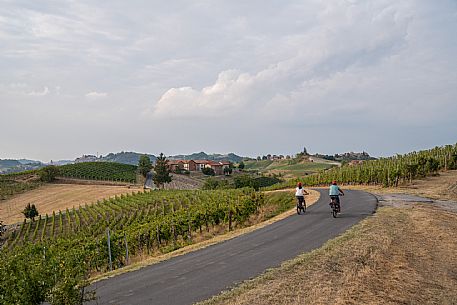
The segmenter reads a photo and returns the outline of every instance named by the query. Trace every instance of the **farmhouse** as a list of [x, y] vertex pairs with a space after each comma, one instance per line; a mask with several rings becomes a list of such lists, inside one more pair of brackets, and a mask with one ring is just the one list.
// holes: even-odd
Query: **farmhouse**
[[224, 175], [224, 168], [229, 168], [231, 162], [225, 161], [220, 161], [222, 162], [217, 161], [205, 160], [168, 160], [168, 164], [171, 171], [177, 171], [178, 169], [182, 170], [186, 170], [192, 172], [196, 172], [194, 171], [201, 172], [205, 168], [212, 168], [216, 175]]

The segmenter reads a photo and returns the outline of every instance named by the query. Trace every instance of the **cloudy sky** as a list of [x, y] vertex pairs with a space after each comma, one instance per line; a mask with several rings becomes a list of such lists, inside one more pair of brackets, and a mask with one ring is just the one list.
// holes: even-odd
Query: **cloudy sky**
[[61, 0], [45, 1], [0, 0], [0, 158], [30, 158], [42, 160], [71, 159], [80, 155], [124, 151], [173, 154], [203, 151], [255, 156], [268, 153], [287, 154], [298, 152], [305, 145], [310, 152], [332, 153], [364, 150], [377, 157], [457, 142], [457, 4], [456, 0], [420, 1], [398, 0], [293, 1], [213, 1], [65, 1]]

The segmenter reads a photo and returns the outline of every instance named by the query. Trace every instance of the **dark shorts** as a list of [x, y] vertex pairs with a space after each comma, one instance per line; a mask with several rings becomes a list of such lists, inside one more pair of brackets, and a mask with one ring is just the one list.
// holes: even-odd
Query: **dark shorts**
[[339, 205], [340, 203], [340, 201], [339, 196], [335, 195], [337, 196], [331, 196], [329, 197], [333, 200], [334, 198]]
[[303, 204], [304, 200], [304, 196], [296, 196], [297, 199], [299, 204]]

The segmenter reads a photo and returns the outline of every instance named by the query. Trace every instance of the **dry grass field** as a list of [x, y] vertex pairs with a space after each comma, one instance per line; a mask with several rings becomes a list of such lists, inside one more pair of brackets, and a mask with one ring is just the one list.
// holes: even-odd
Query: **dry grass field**
[[427, 177], [422, 179], [415, 180], [411, 183], [394, 188], [386, 188], [375, 186], [342, 186], [342, 188], [365, 190], [370, 192], [379, 193], [400, 193], [411, 194], [434, 199], [443, 200], [452, 200], [457, 201], [457, 170], [451, 170], [449, 171], [441, 172], [436, 176]]
[[50, 214], [54, 211], [64, 210], [67, 208], [77, 207], [80, 205], [93, 203], [99, 200], [126, 193], [138, 192], [140, 188], [130, 188], [126, 186], [85, 185], [69, 184], [47, 184], [37, 189], [21, 194], [17, 195], [12, 198], [0, 202], [0, 218], [7, 224], [12, 224], [23, 221], [24, 217], [21, 212], [28, 203], [34, 203], [41, 215]]

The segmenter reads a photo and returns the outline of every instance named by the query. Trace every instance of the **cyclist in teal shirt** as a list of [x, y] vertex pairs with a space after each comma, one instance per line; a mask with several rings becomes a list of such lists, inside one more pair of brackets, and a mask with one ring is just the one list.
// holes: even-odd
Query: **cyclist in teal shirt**
[[340, 194], [344, 196], [344, 192], [339, 188], [336, 181], [334, 180], [333, 180], [329, 190], [329, 195], [332, 200], [333, 200], [334, 198], [338, 205], [338, 207], [340, 207], [340, 203], [339, 196]]

